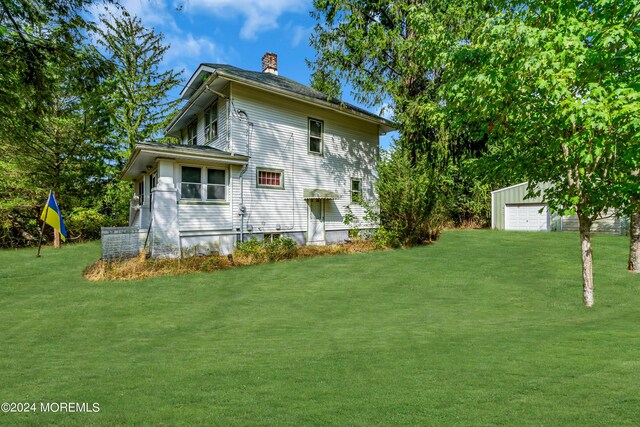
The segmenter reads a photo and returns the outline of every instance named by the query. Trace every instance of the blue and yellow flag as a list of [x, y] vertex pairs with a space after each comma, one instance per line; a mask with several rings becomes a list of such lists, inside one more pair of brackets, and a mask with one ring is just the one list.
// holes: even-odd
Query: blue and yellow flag
[[63, 218], [54, 196], [51, 190], [46, 204], [41, 216], [41, 220], [45, 222], [51, 226], [59, 232], [63, 241], [65, 241], [67, 236], [67, 232], [64, 223]]

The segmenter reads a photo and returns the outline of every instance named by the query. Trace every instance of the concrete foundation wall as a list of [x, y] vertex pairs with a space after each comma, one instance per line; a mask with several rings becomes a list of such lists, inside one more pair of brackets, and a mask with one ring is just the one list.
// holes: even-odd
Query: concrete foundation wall
[[147, 235], [147, 230], [133, 227], [101, 227], [102, 241], [102, 258], [105, 260], [111, 260], [121, 258], [128, 258], [138, 256], [144, 245]]
[[181, 253], [182, 257], [197, 256], [216, 254], [224, 256], [233, 253], [236, 236], [235, 234], [230, 234], [226, 235], [213, 235], [185, 236], [181, 237]]
[[327, 244], [332, 244], [345, 242], [349, 237], [349, 230], [333, 230], [331, 231], [326, 231], [325, 240]]

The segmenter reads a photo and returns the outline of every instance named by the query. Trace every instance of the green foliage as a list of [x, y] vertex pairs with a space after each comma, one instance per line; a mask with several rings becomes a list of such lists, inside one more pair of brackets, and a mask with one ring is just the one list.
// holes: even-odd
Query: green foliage
[[469, 115], [485, 118], [492, 140], [491, 155], [497, 159], [495, 175], [503, 180], [505, 173], [522, 175], [534, 186], [539, 183], [554, 182], [554, 186], [545, 191], [545, 199], [551, 208], [558, 211], [573, 209], [587, 222], [593, 221], [602, 210], [613, 205], [612, 191], [621, 180], [627, 182], [633, 167], [623, 163], [624, 153], [637, 153], [638, 127], [640, 88], [638, 84], [640, 30], [637, 24], [638, 5], [634, 2], [588, 1], [562, 1], [507, 2], [508, 8], [497, 10], [473, 36], [468, 44], [461, 45], [452, 67], [453, 74], [443, 89], [454, 114], [463, 119]]
[[254, 238], [244, 242], [238, 243], [235, 253], [238, 256], [244, 256], [252, 258], [256, 260], [265, 261], [277, 261], [292, 258], [295, 254], [297, 245], [296, 241], [288, 237], [278, 237], [280, 238], [258, 240]]
[[107, 217], [96, 209], [92, 208], [77, 207], [71, 210], [70, 214], [65, 217], [66, 225], [69, 230], [73, 230], [73, 237], [85, 240], [98, 239], [100, 236], [101, 226], [105, 226], [110, 225]]
[[104, 29], [98, 29], [98, 43], [105, 47], [117, 67], [109, 82], [113, 90], [109, 98], [109, 103], [112, 110], [112, 120], [115, 127], [114, 137], [123, 144], [125, 151], [131, 150], [136, 143], [157, 138], [159, 133], [165, 126], [180, 100], [168, 100], [168, 93], [181, 83], [180, 73], [173, 70], [161, 70], [162, 61], [169, 45], [163, 43], [163, 35], [144, 27], [140, 19], [123, 11], [121, 15], [109, 14], [100, 18]]
[[348, 236], [354, 239], [358, 238], [360, 234], [360, 224], [361, 226], [360, 220], [357, 215], [353, 211], [350, 205], [345, 206], [345, 212], [343, 216], [343, 223], [349, 227]]
[[513, 171], [529, 180], [529, 195], [537, 195], [537, 184], [552, 183], [541, 195], [552, 211], [577, 213], [582, 244], [584, 305], [593, 305], [592, 257], [589, 231], [594, 220], [608, 208], [625, 208], [637, 203], [640, 187], [637, 176], [638, 142], [640, 138], [640, 88], [637, 77], [640, 71], [640, 28], [638, 21], [640, 6], [637, 1], [583, 0], [505, 1], [505, 7], [498, 7], [452, 58], [451, 75], [442, 92], [453, 115], [463, 122], [469, 115], [484, 119], [491, 134], [491, 154], [500, 160], [493, 163], [503, 165], [494, 172], [497, 177]]
[[[113, 60], [106, 60], [88, 38], [98, 29], [84, 18], [93, 2], [84, 0], [40, 1], [8, 0], [0, 2], [0, 75], [2, 83], [0, 94], [0, 213], [3, 219], [0, 230], [0, 246], [19, 246], [36, 243], [39, 232], [37, 220], [50, 188], [54, 191], [64, 216], [68, 219], [67, 229], [73, 238], [98, 238], [100, 225], [126, 225], [132, 184], [119, 182], [117, 177], [126, 157], [130, 132], [122, 132], [121, 124], [113, 117], [135, 116], [140, 138], [146, 138], [163, 125], [168, 110], [176, 104], [163, 101], [167, 93], [178, 81], [174, 72], [160, 73], [157, 68], [167, 47], [162, 45], [162, 37], [141, 27], [139, 20], [123, 17], [121, 29], [115, 24], [110, 26], [113, 44], [106, 43], [104, 47], [122, 47], [122, 56], [113, 55]], [[126, 110], [122, 101], [125, 91], [130, 97], [128, 106], [135, 104], [139, 110]], [[45, 238], [51, 233], [50, 228], [45, 228]]]
[[[419, 163], [428, 163], [433, 179], [442, 182], [447, 197], [437, 197], [438, 203], [445, 204], [454, 223], [469, 222], [485, 223], [489, 208], [487, 188], [461, 175], [459, 171], [467, 161], [478, 157], [483, 153], [487, 140], [487, 125], [473, 116], [465, 116], [464, 125], [458, 126], [447, 113], [446, 99], [440, 90], [446, 79], [451, 63], [451, 56], [485, 18], [485, 13], [491, 9], [491, 2], [459, 0], [445, 2], [432, 0], [387, 0], [378, 2], [342, 0], [316, 0], [314, 4], [317, 24], [311, 42], [317, 53], [314, 61], [309, 62], [313, 71], [312, 86], [333, 96], [339, 93], [339, 84], [344, 81], [351, 85], [358, 100], [373, 106], [387, 104], [394, 114], [393, 120], [401, 134], [395, 148], [410, 159], [408, 169], [416, 168], [414, 180], [419, 181], [425, 177], [424, 166], [415, 166]], [[442, 220], [439, 216], [433, 219], [434, 225]], [[382, 222], [385, 226], [396, 229], [398, 224], [391, 226]]]
[[382, 158], [378, 166], [379, 179], [377, 185], [380, 203], [379, 213], [381, 225], [395, 238], [403, 245], [411, 245], [420, 244], [437, 240], [447, 220], [445, 206], [444, 194], [441, 190], [443, 182], [442, 175], [428, 161], [425, 155], [419, 157], [413, 166], [411, 155], [401, 150], [395, 150]]
[[442, 190], [446, 196], [446, 202], [447, 216], [452, 222], [454, 226], [461, 227], [471, 226], [476, 227], [484, 227], [490, 225], [491, 213], [491, 195], [492, 187], [487, 182], [478, 167], [481, 159], [468, 159], [459, 166], [452, 163], [446, 173]]
[[399, 248], [402, 244], [401, 235], [397, 232], [392, 231], [383, 226], [379, 226], [374, 232], [371, 238], [372, 242], [379, 248]]

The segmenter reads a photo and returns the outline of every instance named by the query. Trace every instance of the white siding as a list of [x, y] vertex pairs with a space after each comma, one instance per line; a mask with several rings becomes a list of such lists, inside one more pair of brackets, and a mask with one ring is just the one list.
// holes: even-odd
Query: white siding
[[[218, 137], [209, 143], [210, 146], [225, 151], [229, 150], [228, 142], [227, 127], [228, 100], [214, 95], [210, 100], [206, 102], [207, 107], [217, 100], [218, 124]], [[205, 136], [204, 132], [205, 126], [204, 114], [206, 107], [196, 114], [197, 120], [197, 145], [206, 145]], [[186, 129], [194, 120], [189, 121], [187, 126], [180, 131], [181, 137], [181, 143], [186, 144], [187, 142], [187, 134]], [[221, 93], [224, 95], [228, 95], [229, 91], [228, 87]]]
[[[361, 179], [363, 195], [370, 200], [375, 196], [373, 188], [375, 168], [375, 162], [378, 156], [378, 126], [327, 110], [315, 107], [261, 91], [232, 86], [233, 105], [247, 114], [248, 122], [236, 113], [232, 115], [233, 150], [238, 153], [248, 155], [251, 159], [244, 177], [244, 204], [247, 208], [246, 224], [252, 226], [255, 231], [274, 232], [291, 230], [307, 230], [308, 203], [303, 199], [303, 189], [323, 189], [333, 191], [341, 195], [340, 200], [329, 200], [325, 202], [325, 219], [327, 231], [347, 228], [343, 222], [346, 206], [350, 204], [351, 177]], [[284, 190], [256, 188], [256, 168], [284, 169]], [[308, 121], [310, 117], [324, 121], [324, 152], [322, 156], [308, 152]], [[360, 206], [351, 205], [354, 214], [362, 216], [364, 211]], [[234, 228], [239, 226], [239, 219], [234, 214]], [[235, 212], [239, 207], [239, 193], [237, 198]]]
[[230, 205], [183, 204], [179, 203], [178, 207], [179, 223], [180, 231], [216, 231], [231, 230], [232, 226], [230, 211]]

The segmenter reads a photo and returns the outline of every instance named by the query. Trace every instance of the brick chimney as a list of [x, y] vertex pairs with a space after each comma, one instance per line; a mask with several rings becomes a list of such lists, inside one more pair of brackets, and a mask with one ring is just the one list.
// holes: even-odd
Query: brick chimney
[[278, 75], [277, 64], [277, 54], [269, 52], [266, 52], [262, 58], [262, 72]]

